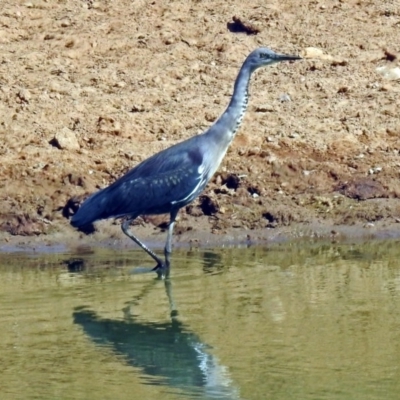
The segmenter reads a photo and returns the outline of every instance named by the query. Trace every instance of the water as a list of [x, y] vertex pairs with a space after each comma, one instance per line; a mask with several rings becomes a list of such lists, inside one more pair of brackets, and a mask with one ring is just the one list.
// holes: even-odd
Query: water
[[141, 252], [100, 251], [77, 254], [50, 254], [44, 255], [0, 254], [0, 387], [2, 399], [288, 399], [398, 399], [400, 390], [400, 248], [397, 241], [336, 245], [313, 245], [295, 244], [261, 248], [181, 251], [174, 254], [171, 282], [158, 281], [152, 274], [132, 274], [131, 269], [147, 260]]

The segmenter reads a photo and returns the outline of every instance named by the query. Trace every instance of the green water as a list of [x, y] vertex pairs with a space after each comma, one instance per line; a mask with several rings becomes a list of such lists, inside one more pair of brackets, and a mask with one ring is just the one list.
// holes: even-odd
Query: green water
[[172, 274], [170, 282], [159, 281], [151, 274], [131, 274], [132, 267], [147, 263], [146, 256], [140, 252], [89, 251], [81, 254], [0, 254], [0, 399], [286, 399], [400, 399], [400, 252], [399, 241], [336, 245], [312, 245], [296, 244], [259, 248], [182, 251], [174, 253]]

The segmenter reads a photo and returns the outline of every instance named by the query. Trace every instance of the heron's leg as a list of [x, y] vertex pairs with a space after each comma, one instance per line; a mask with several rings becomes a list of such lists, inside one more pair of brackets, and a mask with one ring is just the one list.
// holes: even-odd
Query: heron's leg
[[172, 252], [172, 242], [173, 230], [176, 218], [177, 215], [179, 210], [172, 210], [170, 216], [170, 221], [168, 227], [168, 231], [167, 238], [164, 250], [165, 260], [167, 268], [169, 269], [170, 265], [170, 256]]
[[167, 279], [166, 281], [165, 279], [165, 287], [169, 303], [170, 309], [170, 313], [171, 319], [174, 319], [178, 317], [178, 311], [176, 308], [174, 300], [172, 294], [172, 287], [171, 280]]
[[163, 263], [161, 259], [151, 250], [143, 243], [131, 233], [129, 229], [131, 221], [135, 218], [131, 218], [124, 221], [121, 226], [123, 232], [131, 239], [148, 254], [157, 262], [157, 267], [163, 267]]

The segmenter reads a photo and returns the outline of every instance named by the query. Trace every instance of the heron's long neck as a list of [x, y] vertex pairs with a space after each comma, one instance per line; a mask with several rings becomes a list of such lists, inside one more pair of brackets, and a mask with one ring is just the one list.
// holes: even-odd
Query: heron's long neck
[[252, 71], [246, 63], [242, 67], [237, 77], [234, 87], [234, 92], [230, 102], [226, 110], [209, 130], [209, 134], [215, 138], [218, 144], [227, 148], [233, 139], [240, 126], [248, 104], [248, 91], [249, 83]]

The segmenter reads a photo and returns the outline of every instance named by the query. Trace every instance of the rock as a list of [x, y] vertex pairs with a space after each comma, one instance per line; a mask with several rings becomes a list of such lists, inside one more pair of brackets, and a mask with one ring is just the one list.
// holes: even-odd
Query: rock
[[18, 92], [17, 96], [20, 101], [20, 102], [25, 103], [29, 103], [30, 99], [31, 99], [31, 95], [28, 89], [22, 89]]
[[79, 150], [80, 146], [76, 137], [76, 134], [71, 130], [65, 127], [58, 131], [53, 138], [50, 143], [51, 144], [56, 147], [63, 150]]
[[381, 67], [377, 67], [376, 70], [382, 77], [388, 80], [400, 80], [400, 68], [398, 67], [384, 66], [379, 66]]
[[302, 56], [304, 58], [308, 58], [308, 59], [312, 58], [321, 59], [326, 56], [323, 50], [318, 48], [310, 47], [308, 47], [304, 49]]
[[330, 61], [332, 65], [336, 66], [337, 65], [346, 65], [347, 63], [346, 61], [340, 58], [335, 57], [329, 54], [327, 54], [321, 49], [313, 47], [308, 47], [303, 50], [302, 54], [301, 54], [303, 58], [308, 59], [317, 59], [321, 60]]
[[265, 105], [260, 105], [255, 107], [255, 112], [274, 112], [275, 110], [273, 106], [269, 104], [263, 104]]
[[61, 27], [69, 27], [71, 25], [71, 21], [67, 18], [63, 18], [60, 22]]
[[291, 101], [291, 97], [286, 93], [284, 93], [279, 96], [279, 101], [282, 102], [289, 102]]

